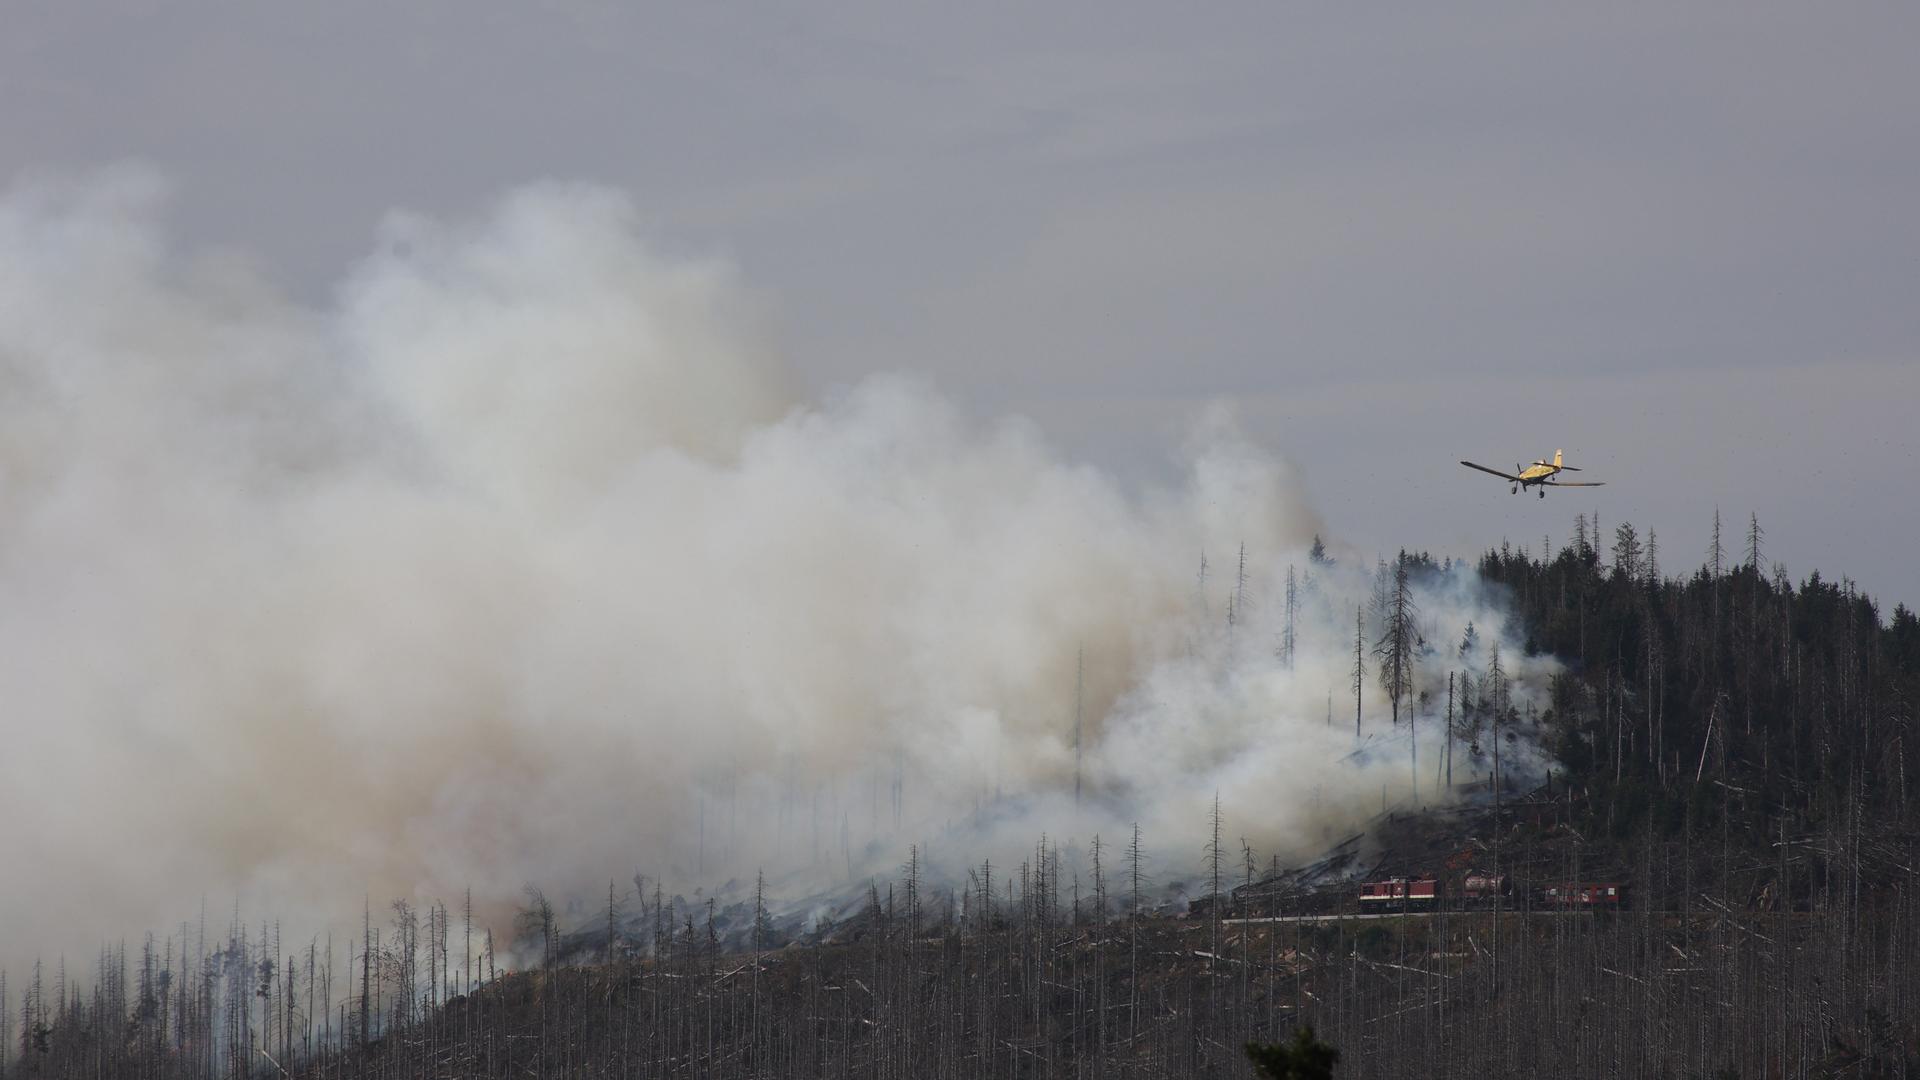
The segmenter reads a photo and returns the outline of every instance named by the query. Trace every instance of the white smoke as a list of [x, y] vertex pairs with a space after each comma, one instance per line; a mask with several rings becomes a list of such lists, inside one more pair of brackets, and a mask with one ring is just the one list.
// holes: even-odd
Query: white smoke
[[[625, 198], [603, 189], [545, 184], [511, 194], [478, 222], [394, 216], [324, 311], [292, 303], [234, 255], [181, 253], [164, 236], [164, 186], [135, 169], [72, 182], [19, 183], [0, 200], [0, 681], [9, 720], [0, 758], [0, 955], [12, 960], [172, 925], [208, 902], [314, 920], [356, 911], [363, 895], [453, 899], [470, 886], [483, 909], [502, 910], [526, 882], [586, 894], [638, 871], [686, 888], [767, 869], [797, 889], [888, 871], [913, 843], [938, 843], [945, 863], [1016, 857], [1043, 831], [1082, 842], [1137, 820], [1165, 861], [1194, 860], [1216, 792], [1233, 834], [1289, 854], [1433, 785], [1438, 705], [1428, 705], [1416, 770], [1370, 675], [1366, 695], [1377, 746], [1355, 756], [1347, 668], [1371, 566], [1309, 567], [1304, 550], [1320, 527], [1288, 469], [1211, 418], [1195, 437], [1182, 487], [1140, 493], [1059, 454], [1021, 418], [978, 424], [916, 380], [878, 375], [824, 402], [791, 394], [728, 270], [651, 254]], [[1433, 649], [1417, 687], [1439, 689], [1468, 620], [1495, 644], [1503, 616], [1468, 573], [1457, 571], [1420, 597]], [[1276, 659], [1287, 567], [1303, 575], [1292, 669]], [[1506, 643], [1519, 694], [1534, 692], [1553, 668]]]

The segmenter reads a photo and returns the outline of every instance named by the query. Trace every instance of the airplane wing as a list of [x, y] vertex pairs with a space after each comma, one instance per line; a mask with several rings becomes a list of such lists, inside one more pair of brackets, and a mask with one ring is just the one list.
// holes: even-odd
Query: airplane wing
[[1577, 482], [1569, 481], [1561, 482], [1545, 481], [1542, 486], [1557, 486], [1590, 487], [1605, 486], [1605, 482]]
[[1460, 464], [1484, 472], [1492, 474], [1511, 481], [1518, 481], [1519, 477], [1468, 461], [1461, 460]]

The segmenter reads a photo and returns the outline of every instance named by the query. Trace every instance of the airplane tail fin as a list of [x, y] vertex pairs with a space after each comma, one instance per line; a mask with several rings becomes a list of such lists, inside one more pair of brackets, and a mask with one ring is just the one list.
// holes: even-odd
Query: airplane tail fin
[[1560, 449], [1556, 449], [1553, 463], [1556, 468], [1562, 468], [1562, 452]]

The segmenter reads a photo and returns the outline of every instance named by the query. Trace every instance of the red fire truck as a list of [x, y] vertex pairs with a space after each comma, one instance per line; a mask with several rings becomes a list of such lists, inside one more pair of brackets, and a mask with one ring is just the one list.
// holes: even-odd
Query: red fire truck
[[1413, 878], [1396, 877], [1377, 881], [1362, 883], [1358, 898], [1362, 911], [1399, 911], [1429, 909], [1437, 905], [1441, 894], [1440, 882], [1434, 877]]
[[1542, 902], [1546, 906], [1584, 909], [1619, 908], [1625, 906], [1626, 886], [1619, 883], [1570, 882], [1548, 885], [1542, 888], [1540, 894]]
[[1512, 883], [1509, 875], [1472, 870], [1463, 878], [1461, 898], [1466, 907], [1499, 907], [1512, 892]]

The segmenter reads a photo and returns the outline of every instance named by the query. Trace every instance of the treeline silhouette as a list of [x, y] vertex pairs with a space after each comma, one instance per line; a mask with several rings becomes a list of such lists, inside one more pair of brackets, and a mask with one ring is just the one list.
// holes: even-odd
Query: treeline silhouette
[[[1339, 1051], [1338, 1076], [1910, 1076], [1920, 1069], [1920, 849], [1914, 826], [1912, 704], [1920, 684], [1920, 621], [1902, 605], [1886, 616], [1850, 583], [1810, 575], [1796, 586], [1765, 554], [1756, 518], [1730, 556], [1718, 526], [1700, 567], [1678, 579], [1661, 575], [1657, 538], [1621, 522], [1601, 544], [1597, 523], [1582, 515], [1570, 542], [1539, 558], [1506, 544], [1478, 561], [1482, 578], [1508, 590], [1528, 648], [1566, 661], [1546, 709], [1519, 711], [1463, 658], [1453, 727], [1468, 762], [1482, 761], [1500, 740], [1539, 739], [1559, 760], [1538, 791], [1487, 791], [1465, 810], [1389, 813], [1375, 827], [1381, 849], [1443, 874], [1461, 860], [1518, 879], [1506, 910], [1468, 910], [1446, 899], [1430, 914], [1334, 919], [1258, 884], [1276, 878], [1215, 811], [1195, 913], [1167, 910], [1139, 833], [1066, 851], [1043, 839], [1017, 868], [981, 864], [960, 883], [929, 883], [911, 849], [894, 880], [873, 882], [853, 915], [799, 939], [770, 912], [763, 885], [729, 908], [637, 888], [608, 893], [604, 918], [564, 928], [546, 897], [531, 889], [508, 950], [462, 911], [397, 903], [347, 941], [281, 942], [273, 925], [194, 926], [103, 951], [83, 972], [59, 962], [0, 983], [0, 1075], [7, 1077], [949, 1077], [1250, 1077], [1247, 1042], [1284, 1043], [1304, 1025]], [[1632, 901], [1617, 913], [1541, 906], [1539, 884], [1618, 880]], [[1386, 567], [1394, 584], [1443, 571], [1428, 555], [1402, 554]], [[1472, 652], [1419, 627], [1395, 647]]]

